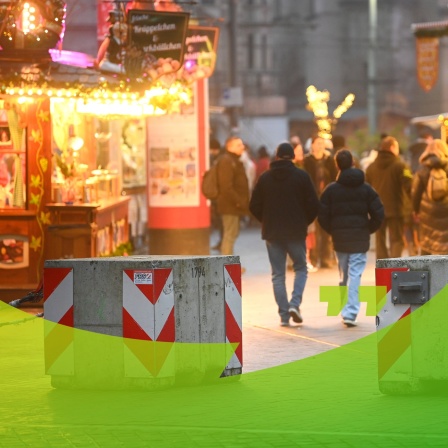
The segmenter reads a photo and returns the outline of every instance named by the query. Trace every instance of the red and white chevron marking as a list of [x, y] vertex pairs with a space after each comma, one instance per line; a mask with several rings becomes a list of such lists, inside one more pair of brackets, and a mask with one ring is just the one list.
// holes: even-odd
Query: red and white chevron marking
[[[385, 286], [387, 291], [386, 298], [386, 305], [379, 313], [380, 322], [378, 329], [383, 328], [401, 319], [410, 313], [410, 305], [400, 304], [396, 305], [392, 303], [391, 291], [392, 289], [392, 272], [398, 272], [409, 271], [409, 268], [404, 267], [402, 268], [376, 268], [375, 272], [376, 286]], [[382, 312], [386, 306], [387, 312], [382, 313]]]
[[238, 347], [227, 365], [226, 369], [238, 368], [242, 368], [243, 364], [242, 337], [242, 298], [241, 275], [241, 264], [228, 264], [224, 265], [225, 299], [225, 317], [226, 339], [226, 343], [239, 343]]
[[125, 362], [126, 376], [135, 377], [148, 376], [148, 372], [153, 376], [159, 376], [171, 350], [171, 345], [154, 345], [150, 347], [151, 354], [140, 344], [130, 341], [134, 340], [175, 343], [174, 293], [172, 268], [160, 268], [162, 269], [138, 270], [123, 270], [123, 335], [126, 346], [139, 363], [136, 364], [133, 358], [126, 355]]
[[52, 375], [74, 375], [74, 367], [73, 332], [72, 328], [66, 328], [74, 326], [74, 313], [73, 268], [44, 268], [44, 309], [45, 321], [52, 322], [60, 325], [54, 325], [49, 323], [44, 326], [45, 330], [45, 365], [46, 373]]

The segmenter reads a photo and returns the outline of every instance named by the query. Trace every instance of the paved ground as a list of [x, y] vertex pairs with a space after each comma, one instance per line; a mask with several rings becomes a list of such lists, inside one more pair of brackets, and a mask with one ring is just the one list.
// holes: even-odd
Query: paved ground
[[[375, 331], [375, 318], [365, 316], [365, 304], [363, 304], [358, 318], [359, 327], [349, 329], [342, 325], [340, 317], [327, 317], [327, 304], [319, 301], [319, 286], [337, 286], [339, 277], [337, 268], [320, 270], [309, 274], [303, 302], [301, 308], [304, 321], [303, 325], [284, 328], [279, 326], [280, 320], [273, 295], [270, 273], [270, 268], [265, 245], [261, 238], [259, 228], [249, 228], [242, 231], [236, 245], [235, 252], [240, 256], [242, 265], [247, 269], [242, 278], [243, 288], [243, 341], [244, 373], [282, 364], [318, 354], [360, 338]], [[368, 264], [362, 280], [362, 286], [374, 286], [375, 258], [374, 250], [368, 253]], [[288, 292], [292, 292], [293, 272], [288, 272], [287, 276]], [[212, 235], [212, 242], [216, 241], [216, 235]]]
[[[345, 328], [338, 317], [328, 317], [325, 303], [319, 303], [319, 286], [338, 285], [337, 269], [326, 269], [310, 274], [302, 307], [304, 322], [301, 326], [285, 328], [279, 326], [279, 319], [273, 297], [268, 259], [258, 228], [243, 229], [235, 249], [246, 271], [243, 277], [243, 338], [244, 374], [240, 382], [195, 388], [178, 388], [160, 393], [66, 391], [52, 390], [47, 377], [42, 374], [42, 347], [34, 348], [37, 341], [24, 339], [18, 324], [11, 332], [0, 326], [0, 447], [190, 447], [290, 447], [294, 446], [353, 447], [396, 447], [447, 446], [446, 416], [448, 412], [446, 397], [383, 397], [378, 391], [376, 373], [376, 338], [362, 338], [375, 332], [374, 317], [365, 317], [365, 305], [359, 316], [360, 326], [350, 329]], [[374, 285], [374, 255], [371, 251], [362, 285]], [[330, 350], [356, 340], [355, 345], [345, 351]], [[15, 374], [20, 364], [25, 368], [19, 376]], [[293, 278], [292, 273], [288, 273], [288, 283], [291, 288]], [[279, 366], [274, 376], [268, 367]], [[14, 350], [5, 350], [6, 346], [14, 346]], [[324, 356], [314, 356], [325, 351]]]

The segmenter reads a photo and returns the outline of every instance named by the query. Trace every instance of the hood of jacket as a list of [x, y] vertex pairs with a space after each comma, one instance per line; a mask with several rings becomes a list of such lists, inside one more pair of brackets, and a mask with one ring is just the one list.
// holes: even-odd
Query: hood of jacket
[[442, 160], [437, 156], [434, 154], [429, 154], [422, 160], [422, 164], [430, 169], [433, 168], [440, 168], [447, 169], [448, 161], [446, 160]]
[[340, 171], [336, 181], [340, 184], [347, 187], [355, 188], [363, 184], [365, 180], [365, 176], [363, 171], [357, 168], [352, 167], [344, 170]]
[[378, 151], [378, 154], [375, 163], [380, 169], [385, 169], [391, 165], [394, 161], [398, 159], [398, 156], [394, 155], [392, 152], [386, 151], [382, 150], [384, 151]]
[[291, 160], [276, 160], [270, 163], [270, 169], [272, 174], [275, 179], [281, 181], [286, 179], [293, 173], [296, 168]]

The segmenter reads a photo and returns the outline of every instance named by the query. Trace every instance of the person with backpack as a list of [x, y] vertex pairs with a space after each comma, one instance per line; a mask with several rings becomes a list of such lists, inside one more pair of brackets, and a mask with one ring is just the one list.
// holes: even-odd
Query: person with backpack
[[217, 180], [218, 194], [216, 199], [218, 212], [222, 218], [223, 232], [221, 247], [221, 255], [233, 255], [234, 251], [234, 244], [239, 234], [240, 226], [240, 218], [248, 214], [249, 198], [249, 188], [246, 174], [243, 163], [239, 159], [245, 149], [243, 141], [238, 137], [233, 136], [227, 139], [225, 146], [225, 152], [219, 159], [216, 165], [217, 171]]
[[448, 167], [448, 147], [446, 143], [439, 139], [434, 139], [427, 147], [418, 160], [422, 166], [415, 175], [412, 187], [412, 201], [414, 217], [416, 221], [420, 223], [420, 239], [421, 255], [444, 255], [448, 254], [448, 189], [447, 181]]

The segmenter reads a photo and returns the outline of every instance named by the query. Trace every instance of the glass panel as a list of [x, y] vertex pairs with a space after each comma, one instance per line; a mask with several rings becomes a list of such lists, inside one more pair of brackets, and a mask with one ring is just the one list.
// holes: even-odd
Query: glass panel
[[24, 268], [29, 266], [29, 243], [27, 237], [20, 235], [0, 235], [0, 269], [15, 269]]

